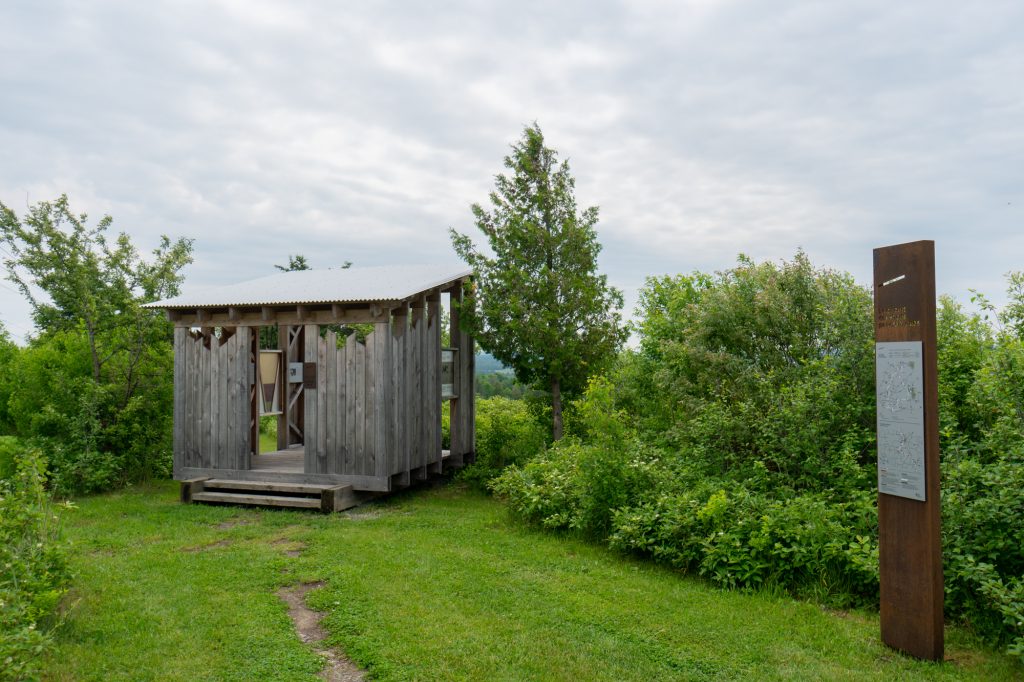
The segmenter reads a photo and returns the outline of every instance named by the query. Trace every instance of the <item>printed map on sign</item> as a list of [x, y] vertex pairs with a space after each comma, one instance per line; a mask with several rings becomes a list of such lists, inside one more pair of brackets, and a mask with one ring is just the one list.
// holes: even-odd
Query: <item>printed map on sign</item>
[[879, 492], [925, 501], [925, 462], [922, 342], [878, 342], [876, 346], [876, 392], [877, 402], [878, 482]]

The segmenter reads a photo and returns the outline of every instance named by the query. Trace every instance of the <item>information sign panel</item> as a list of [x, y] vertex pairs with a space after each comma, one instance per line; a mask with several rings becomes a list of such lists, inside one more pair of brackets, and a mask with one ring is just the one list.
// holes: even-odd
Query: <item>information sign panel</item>
[[894, 648], [920, 658], [941, 661], [944, 655], [943, 582], [941, 534], [934, 241], [919, 241], [874, 249], [874, 295], [877, 372], [877, 412], [880, 618], [882, 641]]
[[877, 439], [878, 449], [878, 492], [922, 501], [926, 501], [923, 378], [923, 354], [921, 341], [904, 342], [880, 342], [876, 344]]

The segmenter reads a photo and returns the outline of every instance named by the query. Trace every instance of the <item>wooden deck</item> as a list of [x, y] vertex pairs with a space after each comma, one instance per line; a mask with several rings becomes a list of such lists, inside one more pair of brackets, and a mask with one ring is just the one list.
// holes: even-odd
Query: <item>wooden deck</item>
[[293, 448], [292, 449], [263, 453], [252, 458], [250, 470], [255, 471], [302, 474], [304, 470], [304, 448]]
[[[300, 474], [304, 473], [304, 448], [296, 447], [286, 450], [281, 450], [264, 453], [252, 458], [250, 470], [255, 471], [281, 473], [291, 473]], [[450, 458], [450, 450], [441, 450], [442, 462]]]
[[[299, 447], [286, 450], [265, 453], [252, 458], [250, 470], [186, 469], [175, 473], [181, 484], [181, 500], [187, 503], [194, 502], [319, 509], [326, 512], [347, 509], [391, 491], [407, 487], [414, 481], [401, 482], [398, 473], [383, 481], [370, 477], [341, 476], [304, 473], [304, 448]], [[442, 466], [435, 471], [423, 466], [416, 476], [416, 481], [427, 480], [431, 475], [464, 465], [452, 458], [449, 450], [441, 450]]]

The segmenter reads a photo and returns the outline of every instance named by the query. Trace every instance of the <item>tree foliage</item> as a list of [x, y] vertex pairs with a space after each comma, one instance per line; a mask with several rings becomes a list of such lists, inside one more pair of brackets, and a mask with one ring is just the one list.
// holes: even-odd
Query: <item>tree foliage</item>
[[[284, 272], [312, 270], [313, 269], [304, 255], [300, 254], [293, 255], [289, 254], [287, 266], [277, 265], [275, 263], [274, 267], [279, 270]], [[352, 261], [344, 261], [339, 269], [349, 269], [352, 265]]]
[[173, 366], [172, 327], [159, 311], [142, 308], [142, 304], [177, 294], [181, 279], [180, 270], [191, 261], [192, 240], [163, 238], [149, 259], [142, 258], [125, 232], [110, 240], [107, 233], [112, 221], [108, 215], [90, 227], [86, 215], [74, 214], [65, 195], [53, 202], [36, 203], [21, 219], [8, 207], [0, 203], [0, 240], [13, 257], [5, 263], [9, 276], [30, 303], [37, 332], [28, 347], [17, 353], [0, 384], [0, 396], [7, 395], [7, 417], [18, 435], [45, 440], [56, 488], [65, 492], [101, 489], [120, 481], [135, 480], [164, 472], [169, 468]]
[[[66, 194], [52, 202], [38, 202], [20, 221], [13, 210], [0, 202], [0, 238], [14, 256], [5, 263], [9, 276], [32, 306], [35, 325], [43, 335], [83, 329], [88, 339], [93, 378], [98, 384], [105, 379], [104, 370], [113, 360], [118, 366], [113, 371], [122, 373], [126, 390], [125, 400], [130, 399], [139, 379], [132, 375], [141, 361], [146, 347], [162, 334], [167, 335], [167, 326], [153, 323], [160, 315], [140, 308], [142, 303], [176, 295], [180, 281], [179, 270], [191, 261], [192, 241], [184, 238], [173, 242], [164, 236], [151, 261], [142, 260], [126, 233], [121, 233], [111, 242], [105, 234], [113, 219], [106, 215], [93, 227], [88, 227], [86, 214], [77, 215], [72, 212]], [[39, 297], [33, 289], [41, 290], [45, 296]]]
[[588, 377], [606, 367], [626, 337], [618, 310], [622, 304], [621, 293], [607, 284], [607, 277], [597, 273], [597, 258], [600, 248], [594, 228], [598, 219], [597, 206], [578, 211], [574, 193], [575, 182], [566, 161], [559, 163], [556, 151], [546, 146], [542, 131], [536, 124], [526, 128], [503, 163], [510, 173], [497, 175], [488, 210], [478, 204], [471, 206], [477, 228], [484, 234], [493, 257], [478, 250], [469, 236], [450, 230], [455, 251], [475, 270], [475, 307], [459, 311], [482, 347], [514, 371], [519, 381], [552, 392], [553, 436], [561, 438], [561, 393], [576, 394], [585, 386]]
[[[572, 410], [581, 424], [569, 423], [573, 435], [524, 464], [511, 467], [491, 485], [521, 517], [545, 527], [580, 531], [620, 550], [644, 555], [728, 587], [783, 589], [837, 604], [878, 602], [878, 555], [873, 330], [871, 293], [843, 273], [814, 268], [803, 253], [784, 263], [755, 263], [743, 256], [731, 270], [649, 279], [639, 299], [640, 349], [623, 353], [607, 380], [595, 380]], [[1009, 304], [999, 313], [983, 305], [984, 315], [967, 313], [950, 298], [941, 299], [937, 315], [944, 565], [947, 614], [1024, 659], [1024, 291], [1020, 274], [1009, 275]]]

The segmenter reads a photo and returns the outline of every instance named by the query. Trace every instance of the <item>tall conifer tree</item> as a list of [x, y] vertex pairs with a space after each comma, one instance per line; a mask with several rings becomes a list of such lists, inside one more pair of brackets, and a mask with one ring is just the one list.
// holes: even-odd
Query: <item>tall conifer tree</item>
[[581, 391], [588, 377], [601, 370], [620, 348], [626, 336], [618, 310], [622, 305], [622, 293], [608, 285], [606, 276], [597, 273], [597, 257], [601, 247], [596, 238], [597, 206], [578, 212], [568, 161], [558, 162], [556, 151], [546, 146], [541, 128], [535, 123], [526, 129], [503, 162], [510, 175], [498, 174], [488, 210], [475, 203], [472, 207], [476, 225], [486, 238], [494, 257], [479, 252], [469, 236], [450, 230], [454, 249], [475, 270], [475, 305], [459, 312], [483, 348], [514, 371], [520, 381], [551, 392], [553, 438], [562, 438], [562, 395]]

